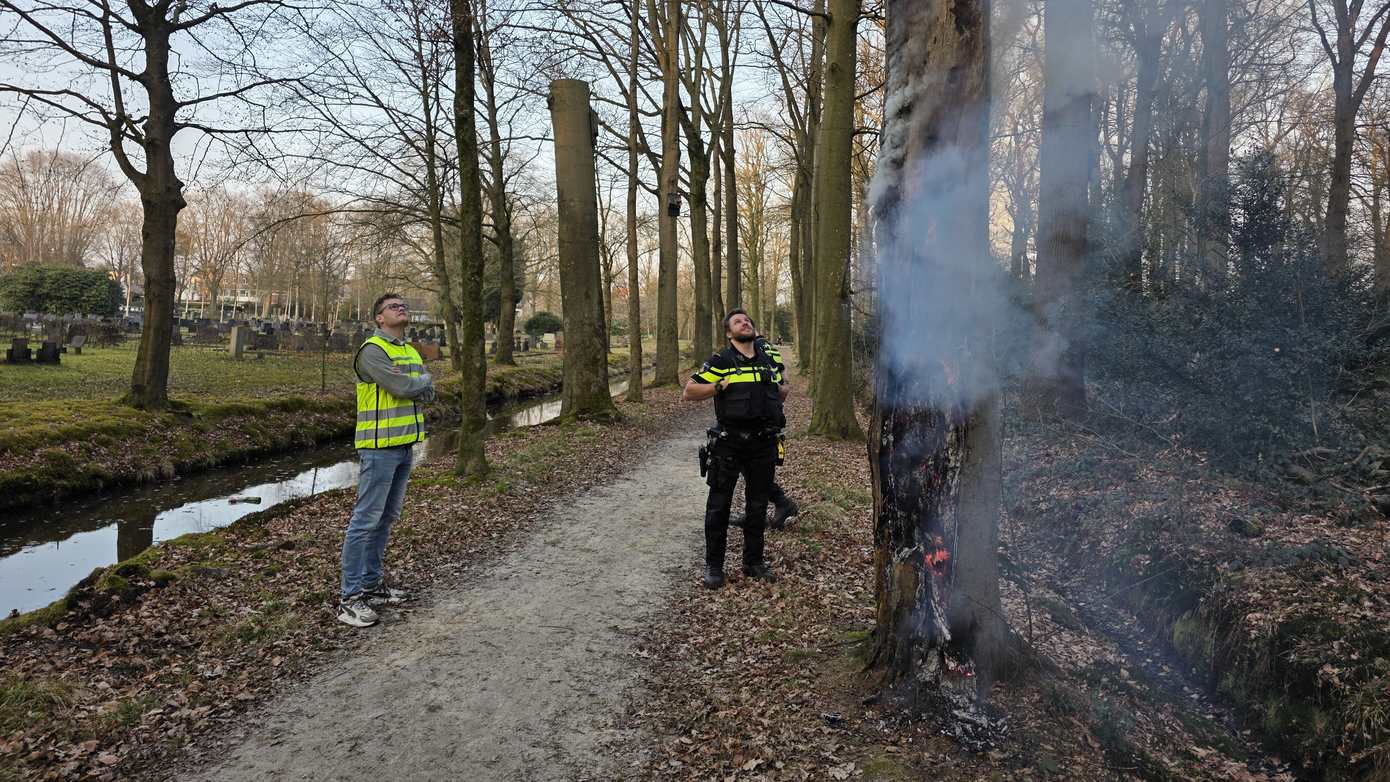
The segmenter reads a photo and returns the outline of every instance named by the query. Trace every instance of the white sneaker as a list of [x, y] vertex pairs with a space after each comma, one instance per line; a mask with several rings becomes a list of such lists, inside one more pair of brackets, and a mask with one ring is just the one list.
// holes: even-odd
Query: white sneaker
[[354, 627], [368, 627], [377, 623], [379, 618], [376, 612], [369, 606], [362, 592], [340, 601], [336, 617], [339, 621]]
[[370, 606], [391, 605], [399, 605], [410, 599], [411, 595], [407, 590], [387, 586], [383, 583], [375, 587], [367, 589], [363, 593], [367, 602]]

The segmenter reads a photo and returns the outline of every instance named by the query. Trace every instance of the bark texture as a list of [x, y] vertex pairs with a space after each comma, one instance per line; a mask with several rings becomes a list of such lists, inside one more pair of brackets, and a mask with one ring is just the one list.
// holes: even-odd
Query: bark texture
[[629, 359], [630, 377], [626, 400], [639, 403], [643, 398], [643, 358], [638, 236], [637, 230], [638, 172], [638, 141], [640, 137], [640, 117], [637, 103], [638, 71], [640, 51], [640, 4], [633, 2], [630, 15], [627, 106], [629, 119], [627, 198], [626, 253], [628, 272], [628, 287]]
[[460, 432], [455, 473], [471, 477], [486, 475], [489, 469], [484, 450], [486, 358], [482, 293], [484, 262], [482, 248], [482, 199], [480, 186], [479, 153], [475, 117], [475, 71], [474, 28], [476, 21], [470, 0], [450, 0], [451, 30], [455, 61], [454, 120], [460, 182], [459, 218], [460, 323], [457, 346], [462, 366], [460, 385]]
[[558, 246], [564, 332], [565, 336], [561, 417], [584, 420], [613, 418], [617, 413], [607, 385], [607, 350], [601, 317], [602, 285], [598, 247], [598, 217], [595, 182], [594, 127], [591, 118], [589, 85], [582, 80], [553, 80], [549, 100], [554, 135], [558, 216]]
[[854, 413], [852, 366], [850, 359], [850, 309], [849, 258], [852, 239], [851, 202], [851, 165], [857, 57], [857, 30], [861, 0], [829, 0], [830, 21], [826, 26], [826, 61], [824, 108], [817, 145], [815, 177], [818, 208], [815, 239], [815, 374], [813, 380], [814, 403], [810, 431], [833, 438], [861, 438], [863, 434]]
[[989, 345], [1002, 283], [991, 259], [988, 242], [989, 0], [889, 0], [887, 11], [887, 114], [883, 146], [872, 190], [873, 208], [879, 221], [882, 339], [877, 370], [877, 402], [870, 448], [875, 501], [875, 583], [877, 618], [871, 664], [883, 669], [887, 682], [915, 695], [937, 683], [945, 647], [953, 643], [974, 657], [981, 687], [987, 691], [1006, 632], [999, 606], [997, 551], [1001, 496], [997, 383], [989, 361]]
[[679, 382], [678, 313], [677, 281], [678, 271], [677, 216], [670, 214], [668, 206], [679, 203], [679, 136], [678, 35], [680, 7], [678, 0], [667, 0], [662, 55], [664, 86], [659, 214], [659, 260], [656, 323], [657, 332], [654, 385], [674, 384]]
[[169, 73], [170, 36], [175, 23], [164, 18], [165, 5], [142, 12], [133, 8], [145, 42], [145, 85], [149, 103], [148, 115], [142, 127], [146, 171], [137, 173], [126, 157], [114, 131], [112, 145], [122, 169], [137, 187], [143, 208], [141, 263], [144, 275], [145, 309], [141, 336], [127, 401], [134, 407], [151, 410], [168, 408], [169, 356], [175, 322], [174, 310], [175, 276], [175, 240], [179, 212], [187, 205], [183, 195], [184, 185], [176, 174], [172, 150], [173, 137], [177, 129], [175, 118], [179, 105], [173, 94]]
[[489, 165], [488, 196], [495, 237], [498, 261], [499, 308], [495, 362], [500, 365], [515, 365], [514, 348], [516, 286], [515, 281], [515, 243], [512, 228], [512, 206], [508, 197], [504, 167], [504, 153], [497, 95], [497, 73], [488, 32], [479, 28], [477, 32], [478, 63], [484, 94], [483, 108], [488, 132], [488, 161]]

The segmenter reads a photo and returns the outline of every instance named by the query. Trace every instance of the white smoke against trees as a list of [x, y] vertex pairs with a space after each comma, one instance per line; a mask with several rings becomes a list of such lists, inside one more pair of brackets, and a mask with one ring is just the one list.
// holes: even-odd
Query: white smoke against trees
[[[956, 404], [968, 411], [1000, 391], [1009, 362], [1000, 354], [1033, 328], [1034, 318], [989, 247], [987, 217], [976, 207], [989, 189], [989, 150], [964, 150], [937, 137], [931, 155], [913, 158], [921, 149], [920, 107], [938, 98], [951, 74], [926, 71], [926, 35], [909, 35], [891, 43], [887, 59], [888, 80], [881, 151], [867, 199], [876, 224], [879, 313], [879, 397], [890, 404]], [[1005, 48], [1018, 32], [1023, 15], [1034, 12], [1021, 0], [995, 5], [995, 28], [1007, 40], [992, 50], [990, 73], [997, 77]], [[1055, 334], [1034, 343], [1033, 365], [1040, 370], [1055, 369], [1064, 348]], [[1093, 150], [1098, 142], [1093, 128], [1061, 142]], [[992, 105], [960, 107], [961, 122], [992, 109]], [[1067, 48], [1070, 57], [1096, 58], [1092, 45]], [[1067, 94], [1093, 93], [1095, 83], [1068, 85]], [[993, 84], [993, 100], [1007, 100], [1001, 85]], [[1060, 30], [1052, 34], [1068, 36], [1072, 31]]]

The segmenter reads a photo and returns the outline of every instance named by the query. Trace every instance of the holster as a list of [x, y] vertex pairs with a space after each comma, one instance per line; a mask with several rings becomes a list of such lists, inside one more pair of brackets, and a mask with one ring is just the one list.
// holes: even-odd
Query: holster
[[702, 445], [698, 450], [698, 455], [700, 474], [701, 478], [706, 477], [709, 471], [709, 462], [710, 456], [708, 447]]

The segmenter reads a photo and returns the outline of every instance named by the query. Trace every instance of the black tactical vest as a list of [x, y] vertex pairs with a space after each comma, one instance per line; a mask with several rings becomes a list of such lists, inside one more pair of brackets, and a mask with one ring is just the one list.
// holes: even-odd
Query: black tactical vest
[[750, 361], [731, 346], [721, 352], [735, 371], [725, 375], [727, 382], [723, 391], [715, 395], [715, 411], [719, 424], [731, 429], [742, 430], [785, 427], [785, 418], [777, 380], [777, 367], [762, 349], [757, 349], [755, 357]]

